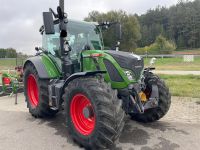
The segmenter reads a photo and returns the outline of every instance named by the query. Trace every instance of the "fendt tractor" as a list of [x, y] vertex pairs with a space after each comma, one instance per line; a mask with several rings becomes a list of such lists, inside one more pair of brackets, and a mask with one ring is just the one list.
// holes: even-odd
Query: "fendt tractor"
[[124, 120], [125, 114], [130, 116], [131, 119], [145, 123], [156, 121], [163, 117], [168, 112], [171, 101], [171, 96], [167, 87], [163, 81], [157, 76], [152, 73], [152, 67], [144, 68], [144, 62], [141, 57], [131, 53], [114, 50], [104, 50], [102, 32], [103, 28], [109, 27], [110, 22], [100, 23], [96, 23], [70, 20], [67, 19], [67, 15], [64, 11], [64, 0], [60, 0], [56, 13], [51, 9], [47, 12], [43, 12], [43, 17], [44, 25], [39, 29], [42, 36], [42, 48], [36, 47], [37, 54], [33, 57], [28, 59], [24, 64], [24, 91], [25, 97], [29, 111], [34, 117], [40, 117], [53, 116], [60, 111], [66, 116], [65, 124], [71, 136], [79, 145], [89, 149], [100, 149], [111, 148], [114, 146], [122, 131], [124, 126]]

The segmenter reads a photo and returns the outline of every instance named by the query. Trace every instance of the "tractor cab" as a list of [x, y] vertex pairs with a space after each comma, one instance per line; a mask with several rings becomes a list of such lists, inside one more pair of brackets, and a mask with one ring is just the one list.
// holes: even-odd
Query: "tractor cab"
[[[94, 23], [91, 23], [82, 21], [68, 20], [67, 26], [68, 34], [67, 40], [69, 45], [70, 51], [69, 53], [70, 59], [74, 62], [72, 63], [77, 65], [76, 70], [80, 71], [78, 66], [79, 66], [80, 55], [82, 51], [87, 50], [103, 50], [104, 44], [103, 45], [103, 40], [100, 28]], [[60, 50], [60, 33], [59, 24], [55, 22], [54, 26], [55, 32], [54, 34], [45, 34], [45, 32], [41, 31], [42, 35], [42, 48], [49, 53], [50, 57], [54, 60], [55, 60], [58, 65], [60, 70], [61, 70], [61, 61], [60, 57], [61, 57], [59, 52]]]

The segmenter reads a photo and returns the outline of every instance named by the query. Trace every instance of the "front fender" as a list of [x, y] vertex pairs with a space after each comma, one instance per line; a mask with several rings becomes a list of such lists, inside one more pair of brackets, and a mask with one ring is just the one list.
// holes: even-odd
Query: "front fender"
[[90, 72], [81, 72], [73, 74], [65, 80], [62, 91], [64, 92], [64, 88], [73, 80], [81, 77], [92, 76], [99, 74], [106, 74], [106, 71], [92, 71]]

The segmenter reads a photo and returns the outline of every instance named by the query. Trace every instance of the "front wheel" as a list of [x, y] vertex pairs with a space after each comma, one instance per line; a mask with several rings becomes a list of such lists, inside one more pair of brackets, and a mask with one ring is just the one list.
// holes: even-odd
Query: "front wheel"
[[169, 88], [165, 85], [164, 81], [163, 81], [157, 76], [150, 72], [145, 75], [145, 81], [146, 87], [145, 91], [143, 91], [145, 95], [146, 98], [147, 96], [147, 101], [150, 95], [151, 95], [151, 91], [152, 85], [157, 85], [158, 87], [159, 96], [158, 105], [157, 107], [145, 110], [146, 111], [142, 114], [137, 114], [131, 113], [130, 115], [134, 121], [135, 119], [136, 121], [145, 123], [152, 122], [156, 121], [160, 119], [165, 115], [166, 115], [170, 107], [171, 103], [171, 95], [169, 91]]
[[65, 103], [66, 123], [70, 134], [75, 141], [86, 148], [99, 149], [109, 148], [113, 146], [115, 141], [117, 140], [123, 128], [124, 124], [124, 113], [121, 107], [121, 101], [117, 97], [117, 93], [108, 85], [101, 80], [96, 78], [88, 77], [83, 78], [79, 78], [74, 80], [66, 87], [64, 96], [63, 96]]

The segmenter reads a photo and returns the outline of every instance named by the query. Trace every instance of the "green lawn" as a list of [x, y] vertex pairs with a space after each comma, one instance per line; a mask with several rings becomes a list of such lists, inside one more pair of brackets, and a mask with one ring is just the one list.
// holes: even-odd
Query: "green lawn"
[[200, 76], [188, 75], [159, 75], [166, 83], [169, 87], [170, 91], [171, 92], [173, 96], [190, 97], [196, 98], [200, 98]]
[[[0, 59], [0, 70], [10, 69], [14, 69], [16, 65], [16, 59]], [[17, 62], [18, 65], [22, 65], [23, 64], [23, 60], [22, 59], [18, 59]]]
[[[179, 57], [180, 58], [157, 58], [157, 59], [154, 65], [155, 66], [157, 70], [175, 70], [192, 71], [200, 71], [200, 57], [195, 57], [194, 62], [185, 62], [184, 63], [183, 58]], [[148, 66], [149, 64], [150, 58], [144, 58], [145, 62], [145, 66]]]

